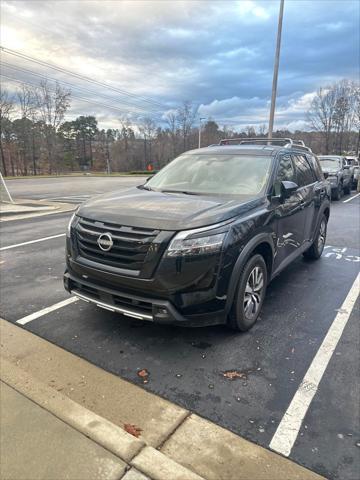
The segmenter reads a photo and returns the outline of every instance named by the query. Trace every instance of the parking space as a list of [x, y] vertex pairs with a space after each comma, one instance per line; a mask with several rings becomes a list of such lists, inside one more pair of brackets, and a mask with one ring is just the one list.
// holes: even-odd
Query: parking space
[[[354, 195], [350, 202], [333, 202], [328, 234], [328, 244], [320, 261], [312, 262], [298, 259], [270, 284], [261, 318], [252, 330], [245, 334], [235, 334], [224, 327], [185, 329], [137, 322], [79, 301], [64, 306], [26, 323], [25, 328], [97, 365], [191, 410], [257, 443], [269, 448], [290, 405], [332, 325], [353, 286], [359, 271], [359, 217], [360, 197]], [[314, 397], [302, 421], [289, 456], [299, 463], [333, 479], [355, 479], [360, 467], [358, 389], [357, 385], [359, 362], [359, 312], [356, 306], [347, 312], [344, 322], [345, 329], [339, 343], [335, 342], [329, 364], [314, 391]], [[1, 281], [2, 299], [1, 316], [12, 322], [69, 298], [62, 285], [64, 265], [64, 236], [1, 251]], [[71, 214], [58, 214], [50, 216], [6, 223], [2, 228], [2, 246], [8, 246], [63, 233]], [[145, 367], [150, 374], [145, 384], [136, 373]], [[235, 380], [223, 375], [228, 371], [237, 371]], [[88, 190], [84, 187], [80, 194], [89, 195]], [[63, 190], [58, 196], [67, 195]]]

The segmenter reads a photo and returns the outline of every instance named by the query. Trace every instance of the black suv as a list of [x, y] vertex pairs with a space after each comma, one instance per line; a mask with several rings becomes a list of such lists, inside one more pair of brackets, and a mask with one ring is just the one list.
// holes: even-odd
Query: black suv
[[330, 186], [324, 179], [318, 160], [302, 142], [296, 143], [290, 139], [259, 140], [255, 139], [222, 140], [219, 145], [186, 152], [174, 160], [144, 184], [124, 191], [102, 195], [82, 204], [70, 221], [67, 234], [66, 271], [64, 277], [65, 288], [81, 299], [137, 319], [188, 326], [225, 323], [237, 330], [246, 331], [256, 322], [262, 306], [267, 284], [294, 259], [303, 253], [306, 258], [316, 259], [322, 256], [330, 210]]

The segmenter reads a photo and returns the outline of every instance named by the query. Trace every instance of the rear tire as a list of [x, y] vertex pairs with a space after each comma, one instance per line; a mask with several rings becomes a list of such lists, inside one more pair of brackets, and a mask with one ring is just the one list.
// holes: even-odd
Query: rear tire
[[308, 250], [303, 253], [304, 257], [308, 259], [315, 260], [319, 259], [321, 256], [325, 246], [327, 230], [327, 218], [324, 214], [321, 220], [318, 231], [313, 243]]
[[350, 184], [346, 187], [344, 187], [344, 194], [348, 195], [349, 194], [351, 193], [351, 183], [348, 183]]
[[337, 188], [334, 191], [333, 195], [333, 199], [338, 201], [342, 198], [343, 194], [342, 184], [339, 184]]
[[245, 332], [250, 329], [258, 319], [265, 296], [268, 276], [266, 264], [263, 257], [258, 254], [256, 254], [248, 260], [243, 269], [236, 288], [234, 300], [229, 316], [228, 324], [233, 330]]

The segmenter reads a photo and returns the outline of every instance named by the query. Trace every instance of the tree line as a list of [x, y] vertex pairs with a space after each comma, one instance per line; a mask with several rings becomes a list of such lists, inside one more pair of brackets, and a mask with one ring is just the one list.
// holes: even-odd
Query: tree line
[[[161, 125], [150, 117], [144, 117], [135, 124], [125, 115], [118, 119], [118, 128], [104, 130], [99, 128], [97, 118], [93, 115], [85, 115], [69, 121], [64, 118], [71, 107], [71, 92], [58, 83], [52, 84], [45, 80], [36, 87], [22, 85], [13, 96], [5, 90], [0, 92], [1, 152], [1, 170], [4, 176], [55, 174], [81, 171], [110, 172], [130, 172], [143, 171], [149, 168], [158, 170], [178, 155], [187, 150], [197, 148], [199, 135], [198, 116], [196, 109], [190, 102], [185, 102], [177, 108], [167, 113]], [[309, 130], [291, 132], [287, 130], [274, 131], [273, 137], [290, 137], [303, 140], [316, 153], [330, 154], [358, 153], [360, 140], [360, 85], [345, 79], [330, 86], [319, 88], [313, 98], [307, 114]], [[218, 143], [223, 138], [267, 137], [266, 125], [256, 127], [249, 125], [240, 131], [224, 126], [210, 118], [202, 125], [201, 136], [202, 146]]]

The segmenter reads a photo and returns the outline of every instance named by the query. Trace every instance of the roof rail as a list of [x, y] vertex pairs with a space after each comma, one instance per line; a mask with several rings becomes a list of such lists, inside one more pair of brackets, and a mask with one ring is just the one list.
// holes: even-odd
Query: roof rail
[[295, 148], [307, 151], [312, 153], [311, 149], [305, 145], [304, 140], [293, 140], [290, 138], [273, 138], [271, 139], [254, 137], [256, 138], [236, 138], [224, 139], [220, 140], [219, 145], [227, 145], [236, 144], [240, 145], [249, 144], [255, 144], [259, 143], [267, 145], [274, 145], [283, 146], [286, 148]]
[[251, 137], [249, 138], [236, 138], [226, 139], [220, 140], [220, 145], [229, 145], [233, 143], [236, 144], [245, 144], [264, 143], [264, 142], [269, 145], [274, 144], [278, 144], [279, 142], [282, 144], [291, 144], [294, 142], [289, 138], [274, 138], [270, 139], [266, 138]]

